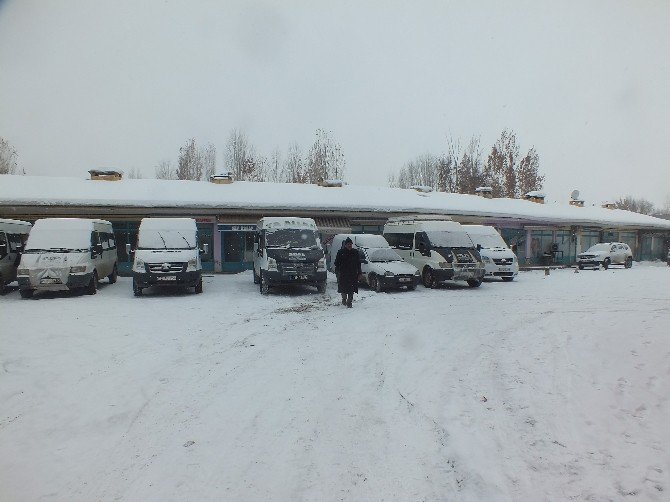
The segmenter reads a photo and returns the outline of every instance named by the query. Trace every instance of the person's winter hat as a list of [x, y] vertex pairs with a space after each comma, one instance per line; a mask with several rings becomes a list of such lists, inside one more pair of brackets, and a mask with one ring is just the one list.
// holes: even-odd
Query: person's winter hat
[[351, 238], [347, 237], [345, 241], [344, 242], [345, 244], [349, 243], [353, 244], [353, 240], [352, 242]]

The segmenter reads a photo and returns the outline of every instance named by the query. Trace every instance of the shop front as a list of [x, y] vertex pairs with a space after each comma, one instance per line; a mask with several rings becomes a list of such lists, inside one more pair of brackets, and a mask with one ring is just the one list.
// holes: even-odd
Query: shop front
[[225, 273], [236, 273], [253, 268], [253, 257], [254, 237], [256, 230], [256, 224], [218, 224], [218, 231], [220, 238], [221, 248], [221, 271]]

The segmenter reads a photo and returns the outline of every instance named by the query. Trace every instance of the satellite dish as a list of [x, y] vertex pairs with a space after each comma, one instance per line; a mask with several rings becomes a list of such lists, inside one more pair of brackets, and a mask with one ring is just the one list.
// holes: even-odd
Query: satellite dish
[[571, 199], [574, 200], [578, 200], [579, 198], [580, 193], [578, 189], [577, 191], [576, 189], [571, 192]]

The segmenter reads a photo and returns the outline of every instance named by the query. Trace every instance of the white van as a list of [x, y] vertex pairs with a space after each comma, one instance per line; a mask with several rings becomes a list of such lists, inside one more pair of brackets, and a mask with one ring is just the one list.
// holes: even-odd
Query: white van
[[334, 263], [338, 250], [342, 248], [346, 239], [350, 238], [353, 242], [353, 246], [358, 249], [361, 260], [362, 281], [377, 292], [404, 287], [413, 291], [420, 280], [420, 273], [416, 267], [404, 261], [400, 255], [390, 247], [384, 236], [372, 234], [336, 234], [329, 245], [327, 255], [328, 269], [334, 272]]
[[58, 291], [85, 288], [89, 295], [97, 292], [99, 279], [107, 277], [111, 285], [117, 281], [117, 249], [111, 223], [105, 220], [68, 218], [37, 219], [31, 231], [17, 271], [20, 293], [23, 298], [30, 298], [35, 291]]
[[32, 226], [30, 223], [22, 221], [5, 219], [0, 219], [0, 294], [5, 293], [5, 285], [13, 282], [16, 278], [16, 273], [20, 260], [21, 254]]
[[144, 289], [154, 286], [163, 287], [193, 287], [196, 294], [203, 293], [202, 268], [200, 253], [205, 253], [208, 249], [198, 250], [197, 227], [195, 220], [190, 218], [143, 218], [140, 224], [137, 241], [137, 247], [134, 251], [134, 256], [132, 269], [133, 281], [133, 291], [135, 296], [141, 296]]
[[518, 259], [512, 250], [510, 249], [496, 229], [490, 226], [480, 225], [463, 225], [471, 239], [477, 248], [482, 258], [485, 268], [485, 277], [499, 277], [504, 281], [512, 281], [519, 273]]
[[470, 287], [480, 287], [485, 271], [481, 258], [472, 241], [463, 227], [446, 216], [434, 216], [426, 215], [390, 218], [384, 227], [383, 234], [391, 247], [395, 249], [404, 260], [413, 265], [420, 271], [424, 286], [431, 288], [444, 281], [466, 281]]
[[259, 284], [261, 294], [268, 294], [271, 286], [277, 285], [306, 284], [316, 286], [319, 292], [325, 292], [327, 275], [324, 253], [314, 220], [310, 218], [288, 217], [265, 217], [257, 222], [257, 232], [254, 238], [254, 283]]

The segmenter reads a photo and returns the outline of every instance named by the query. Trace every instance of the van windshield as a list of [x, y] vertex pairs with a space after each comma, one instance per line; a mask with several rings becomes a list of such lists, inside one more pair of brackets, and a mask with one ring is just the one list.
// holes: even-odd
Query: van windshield
[[471, 239], [475, 245], [481, 245], [482, 248], [503, 248], [507, 249], [508, 247], [505, 242], [499, 234], [488, 234], [484, 235], [476, 234], [469, 234]]
[[425, 234], [427, 234], [431, 247], [437, 247], [470, 248], [474, 247], [473, 243], [467, 233], [463, 232], [439, 231], [430, 231]]
[[195, 249], [196, 245], [194, 233], [188, 232], [182, 230], [166, 229], [141, 229], [139, 236], [138, 249]]
[[393, 249], [385, 248], [379, 249], [372, 249], [368, 250], [371, 262], [384, 262], [401, 261], [402, 259]]
[[89, 229], [55, 228], [33, 230], [29, 236], [25, 252], [30, 253], [53, 252], [85, 252], [91, 249], [91, 232]]
[[300, 249], [318, 249], [319, 246], [316, 233], [315, 231], [308, 229], [298, 229], [291, 228], [287, 229], [280, 229], [272, 231], [267, 231], [266, 236], [266, 247], [271, 248]]

